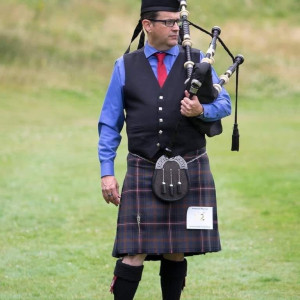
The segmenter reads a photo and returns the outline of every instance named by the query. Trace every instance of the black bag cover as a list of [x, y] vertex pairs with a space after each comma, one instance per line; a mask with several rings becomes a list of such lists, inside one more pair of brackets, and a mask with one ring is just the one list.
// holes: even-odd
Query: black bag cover
[[[195, 63], [192, 75], [186, 86], [186, 90], [190, 90], [191, 83], [193, 79], [196, 79], [202, 83], [201, 87], [198, 90], [196, 94], [201, 104], [207, 104], [212, 103], [218, 96], [218, 91], [214, 88], [212, 78], [211, 68], [211, 64], [204, 62], [199, 63]], [[223, 132], [221, 120], [210, 122], [205, 122], [200, 119], [196, 117], [191, 117], [193, 118], [189, 118], [193, 125], [201, 134], [205, 134], [210, 137], [220, 134]]]

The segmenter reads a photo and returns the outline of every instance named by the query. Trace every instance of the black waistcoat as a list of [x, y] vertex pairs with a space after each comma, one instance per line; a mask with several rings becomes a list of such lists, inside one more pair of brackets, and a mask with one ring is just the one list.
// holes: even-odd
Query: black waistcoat
[[[204, 135], [198, 133], [186, 117], [181, 117], [180, 110], [180, 102], [184, 96], [186, 73], [184, 68], [185, 58], [184, 50], [180, 46], [180, 52], [162, 88], [160, 87], [148, 61], [145, 56], [143, 48], [133, 52], [124, 55], [125, 73], [124, 100], [126, 116], [126, 127], [128, 138], [128, 147], [129, 151], [147, 158], [152, 158], [160, 154], [165, 148], [169, 146], [179, 120], [181, 119], [172, 150], [172, 155], [181, 155], [202, 148], [206, 143]], [[196, 62], [199, 62], [199, 51], [193, 53]]]

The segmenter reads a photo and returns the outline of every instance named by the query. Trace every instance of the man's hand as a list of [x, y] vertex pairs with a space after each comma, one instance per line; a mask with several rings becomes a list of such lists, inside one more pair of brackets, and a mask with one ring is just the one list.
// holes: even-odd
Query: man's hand
[[195, 117], [201, 115], [203, 111], [203, 107], [199, 101], [197, 96], [193, 96], [192, 99], [189, 99], [189, 95], [188, 91], [185, 91], [185, 96], [181, 101], [181, 109], [180, 111], [183, 116], [190, 117]]
[[105, 176], [101, 178], [101, 182], [102, 192], [104, 198], [107, 203], [109, 204], [110, 202], [117, 206], [120, 204], [119, 185], [115, 177], [113, 176]]

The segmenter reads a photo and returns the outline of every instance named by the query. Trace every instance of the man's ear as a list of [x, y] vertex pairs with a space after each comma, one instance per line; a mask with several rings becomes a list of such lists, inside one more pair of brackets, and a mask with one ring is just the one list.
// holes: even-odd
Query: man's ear
[[151, 32], [152, 24], [152, 22], [146, 19], [144, 19], [143, 21], [142, 19], [142, 24], [144, 29], [147, 33], [150, 32]]

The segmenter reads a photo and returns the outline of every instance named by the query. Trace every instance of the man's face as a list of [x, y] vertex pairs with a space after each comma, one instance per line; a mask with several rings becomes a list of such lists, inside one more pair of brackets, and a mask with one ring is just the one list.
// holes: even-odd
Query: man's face
[[[178, 24], [176, 22], [173, 27], [168, 27], [162, 22], [149, 21], [147, 25], [146, 29], [148, 33], [148, 43], [155, 48], [159, 50], [167, 50], [178, 44], [179, 28]], [[163, 11], [158, 13], [156, 20], [177, 20], [180, 18], [180, 14], [176, 12], [167, 12]]]

